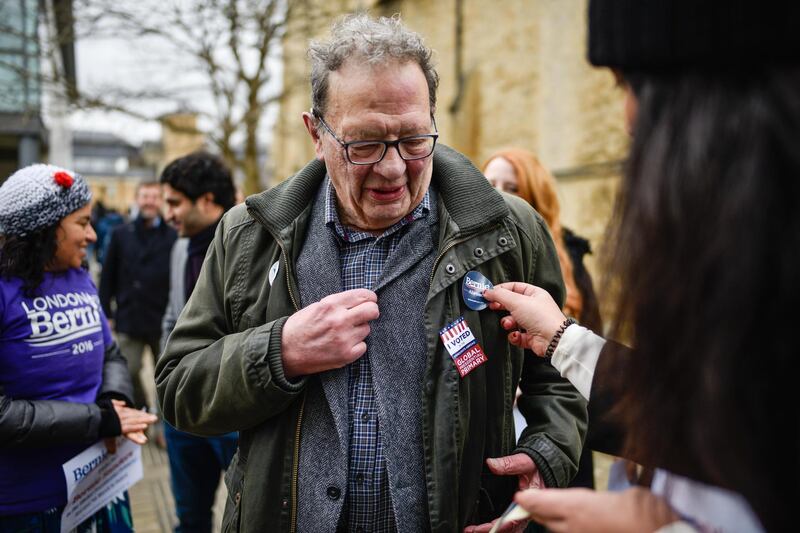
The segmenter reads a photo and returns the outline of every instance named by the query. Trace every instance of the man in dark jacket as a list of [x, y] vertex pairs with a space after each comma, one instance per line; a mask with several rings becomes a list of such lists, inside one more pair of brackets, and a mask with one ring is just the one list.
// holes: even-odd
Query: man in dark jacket
[[[463, 290], [484, 285], [480, 273], [495, 283], [522, 279], [545, 287], [559, 302], [565, 296], [556, 252], [543, 221], [523, 200], [499, 194], [463, 155], [436, 143], [435, 111], [437, 76], [421, 38], [394, 19], [376, 20], [357, 14], [333, 27], [331, 41], [312, 45], [312, 110], [302, 116], [318, 156], [294, 177], [230, 210], [221, 220], [195, 288], [157, 365], [157, 389], [165, 419], [179, 428], [208, 436], [240, 429], [240, 448], [226, 475], [230, 497], [223, 520], [224, 531], [351, 531], [452, 532], [499, 517], [520, 485], [565, 486], [575, 473], [586, 421], [586, 402], [551, 366], [509, 345], [496, 313], [470, 303]], [[512, 405], [518, 383], [523, 391], [518, 404], [529, 426], [515, 442]]]
[[[194, 290], [204, 258], [223, 214], [234, 204], [235, 188], [230, 171], [218, 157], [205, 152], [196, 152], [171, 162], [164, 170], [160, 179], [164, 187], [167, 221], [176, 228], [180, 237], [174, 244], [171, 256], [169, 300], [163, 322], [162, 344], [166, 342], [186, 302]], [[237, 448], [238, 436], [234, 431], [221, 436], [201, 437], [182, 432], [165, 423], [164, 429], [170, 466], [172, 488], [179, 523], [175, 529], [176, 533], [210, 533], [212, 529], [212, 509], [221, 474], [228, 466]]]
[[99, 294], [103, 309], [114, 327], [121, 351], [127, 358], [134, 386], [134, 400], [137, 407], [147, 407], [147, 401], [142, 379], [140, 375], [145, 347], [149, 347], [155, 357], [159, 352], [162, 318], [166, 307], [169, 284], [169, 260], [171, 248], [177, 237], [176, 232], [161, 220], [161, 190], [158, 182], [144, 182], [137, 187], [136, 198], [138, 215], [132, 222], [118, 226], [112, 232], [104, 262], [100, 281]]

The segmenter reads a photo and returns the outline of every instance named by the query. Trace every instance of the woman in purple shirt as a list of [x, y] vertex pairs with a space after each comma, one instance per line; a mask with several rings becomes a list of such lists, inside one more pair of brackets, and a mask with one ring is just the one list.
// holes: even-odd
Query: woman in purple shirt
[[[102, 438], [113, 453], [116, 436], [122, 435], [142, 445], [146, 441], [144, 430], [156, 420], [154, 416], [131, 408], [132, 387], [125, 360], [114, 343], [94, 285], [84, 266], [87, 246], [97, 238], [90, 224], [90, 190], [81, 176], [50, 165], [33, 165], [15, 172], [0, 188], [0, 533], [15, 531], [60, 531], [61, 512], [68, 499], [62, 464], [93, 443]], [[130, 512], [126, 496], [95, 514], [78, 527], [77, 531], [132, 531]]]

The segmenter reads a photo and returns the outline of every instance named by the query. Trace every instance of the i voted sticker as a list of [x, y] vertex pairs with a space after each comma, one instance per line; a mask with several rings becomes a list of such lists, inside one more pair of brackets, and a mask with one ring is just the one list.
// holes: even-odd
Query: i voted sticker
[[462, 379], [473, 370], [488, 361], [484, 352], [474, 336], [466, 321], [463, 317], [459, 317], [458, 319], [440, 330], [439, 334], [445, 348], [453, 360]]
[[462, 294], [466, 306], [473, 310], [478, 311], [485, 309], [488, 303], [482, 295], [483, 291], [494, 287], [490, 280], [477, 271], [469, 271], [464, 278], [462, 288]]

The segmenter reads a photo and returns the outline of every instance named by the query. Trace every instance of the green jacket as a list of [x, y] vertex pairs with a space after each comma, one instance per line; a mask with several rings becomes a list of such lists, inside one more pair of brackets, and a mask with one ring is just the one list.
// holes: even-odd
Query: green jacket
[[[496, 311], [472, 311], [462, 303], [462, 279], [468, 270], [479, 270], [495, 283], [520, 279], [545, 288], [561, 303], [564, 292], [557, 255], [544, 222], [523, 200], [496, 192], [466, 158], [442, 145], [434, 153], [432, 184], [437, 190], [440, 236], [426, 307], [428, 356], [422, 402], [423, 432], [430, 530], [438, 532], [459, 531], [466, 525], [496, 518], [506, 507], [518, 484], [514, 477], [494, 477], [485, 466], [485, 459], [522, 451], [532, 456], [548, 486], [565, 486], [575, 473], [587, 421], [586, 404], [577, 391], [546, 362], [508, 344]], [[297, 468], [304, 403], [304, 383], [293, 386], [284, 379], [281, 361], [281, 331], [287, 317], [298, 310], [299, 294], [293, 268], [306, 234], [311, 203], [326, 173], [325, 164], [314, 160], [292, 178], [232, 209], [221, 221], [196, 286], [156, 367], [158, 398], [165, 419], [179, 429], [201, 435], [215, 435], [240, 430], [239, 451], [225, 476], [230, 494], [223, 521], [223, 531], [294, 531], [296, 524]], [[461, 379], [439, 336], [439, 329], [463, 315], [490, 360]], [[518, 382], [523, 392], [518, 405], [529, 424], [516, 444], [512, 409]], [[270, 283], [268, 270], [277, 261], [280, 265], [277, 277]]]

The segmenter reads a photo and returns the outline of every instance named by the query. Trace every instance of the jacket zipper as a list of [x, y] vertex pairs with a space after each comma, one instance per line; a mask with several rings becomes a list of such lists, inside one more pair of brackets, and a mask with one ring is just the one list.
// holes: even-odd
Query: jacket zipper
[[[290, 532], [295, 533], [297, 525], [298, 501], [299, 456], [301, 431], [305, 400], [305, 393], [303, 393], [295, 430], [295, 440], [293, 454], [293, 466], [291, 484], [291, 491]], [[258, 220], [261, 224], [271, 235], [275, 242], [281, 250], [281, 254], [284, 260], [284, 267], [288, 293], [295, 310], [299, 311], [300, 309], [291, 287], [291, 281], [288, 268], [289, 262], [288, 255], [278, 236], [272, 230], [268, 228], [261, 216], [253, 210], [248, 210], [252, 216]]]
[[297, 493], [298, 489], [299, 465], [300, 439], [301, 427], [304, 410], [305, 396], [304, 392], [299, 411], [297, 424], [295, 432], [295, 443], [293, 455], [293, 468], [291, 486], [291, 494], [292, 502], [290, 524], [290, 533], [296, 533], [298, 507], [297, 505], [298, 497]]
[[[291, 484], [291, 495], [290, 532], [295, 533], [296, 531], [298, 508], [298, 494], [299, 460], [301, 431], [305, 400], [305, 393], [303, 393], [295, 430], [295, 440], [293, 454], [293, 466]], [[273, 234], [273, 237], [280, 248], [284, 260], [287, 289], [295, 311], [299, 311], [299, 306], [292, 291], [288, 266], [289, 262], [287, 253], [277, 236]]]

